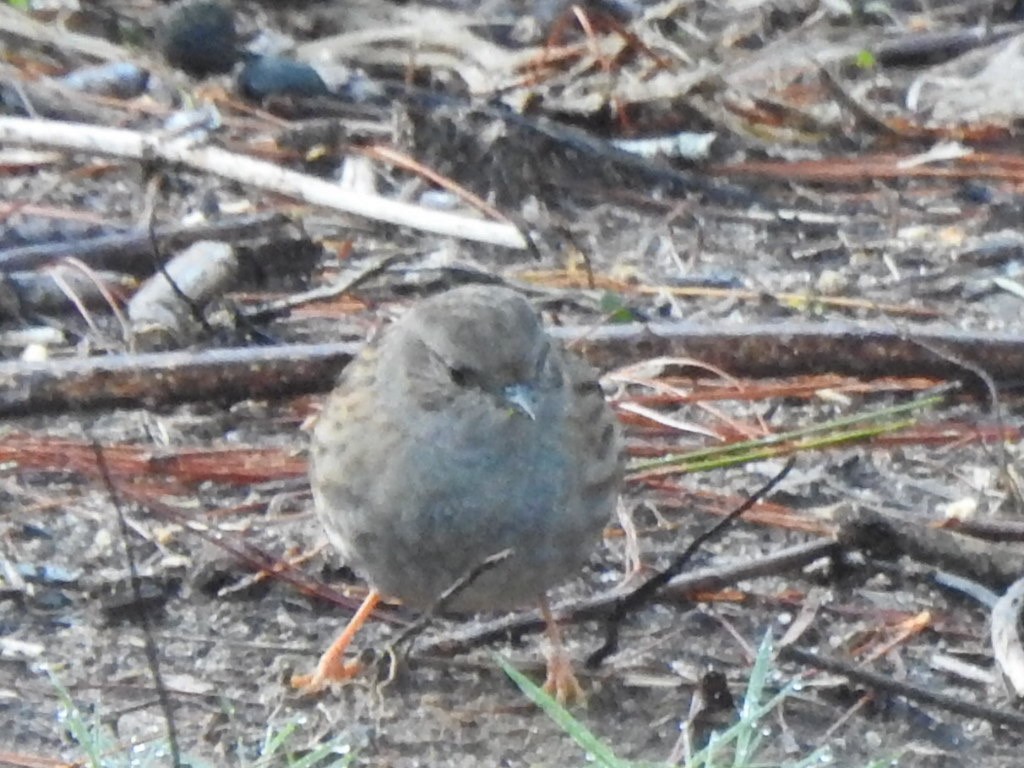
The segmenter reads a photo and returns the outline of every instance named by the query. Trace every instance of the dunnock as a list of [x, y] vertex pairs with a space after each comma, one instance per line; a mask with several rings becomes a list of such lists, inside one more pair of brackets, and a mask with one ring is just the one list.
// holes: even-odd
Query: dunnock
[[432, 608], [441, 594], [493, 554], [511, 548], [512, 555], [456, 592], [445, 607], [455, 611], [497, 611], [539, 602], [545, 616], [552, 647], [545, 686], [563, 700], [581, 695], [545, 599], [546, 591], [579, 570], [613, 512], [622, 476], [621, 437], [592, 368], [548, 337], [528, 301], [511, 289], [491, 286], [461, 287], [422, 301], [370, 344], [350, 365], [326, 403], [311, 438], [311, 480], [316, 510], [330, 540], [348, 565], [366, 576], [373, 591], [311, 675], [293, 677], [293, 685], [309, 692], [358, 673], [359, 664], [341, 660], [347, 646], [383, 593], [417, 609]]

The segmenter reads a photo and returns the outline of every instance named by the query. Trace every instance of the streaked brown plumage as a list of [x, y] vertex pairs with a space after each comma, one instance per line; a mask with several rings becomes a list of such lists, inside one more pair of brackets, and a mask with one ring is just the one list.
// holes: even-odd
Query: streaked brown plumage
[[[622, 474], [621, 440], [616, 420], [606, 403], [592, 368], [548, 337], [530, 304], [512, 289], [470, 285], [422, 301], [366, 348], [350, 366], [327, 401], [314, 432], [311, 449], [311, 480], [317, 513], [332, 543], [347, 564], [367, 577], [373, 589], [416, 608], [430, 607], [442, 592], [491, 555], [511, 547], [513, 555], [459, 592], [448, 608], [463, 611], [498, 611], [544, 601], [545, 591], [577, 572], [613, 513]], [[306, 689], [355, 673], [336, 650], [313, 674], [295, 681]], [[563, 656], [552, 663], [565, 669], [549, 669], [549, 681], [562, 697], [575, 695], [575, 681], [550, 679], [570, 673]]]

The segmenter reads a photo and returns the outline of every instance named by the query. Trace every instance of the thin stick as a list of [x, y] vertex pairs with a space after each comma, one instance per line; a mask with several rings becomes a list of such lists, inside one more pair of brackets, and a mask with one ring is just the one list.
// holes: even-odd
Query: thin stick
[[822, 656], [803, 649], [790, 646], [779, 650], [779, 658], [834, 673], [844, 675], [852, 681], [892, 695], [904, 696], [908, 699], [935, 705], [954, 713], [983, 719], [992, 723], [1018, 729], [1024, 728], [1024, 715], [1006, 708], [998, 709], [966, 700], [963, 696], [943, 694], [894, 679], [892, 675], [870, 671], [840, 660]]
[[130, 540], [130, 531], [114, 485], [108, 470], [102, 448], [98, 442], [93, 442], [93, 449], [98, 467], [119, 522], [120, 534], [130, 575], [130, 580], [134, 601], [140, 606], [139, 615], [144, 641], [144, 649], [160, 708], [165, 722], [170, 763], [175, 768], [181, 768], [181, 758], [174, 715], [174, 709], [160, 671], [159, 655], [153, 635], [149, 615], [143, 601], [141, 582]]
[[600, 665], [607, 657], [618, 651], [619, 628], [626, 615], [648, 601], [661, 589], [679, 574], [695, 553], [703, 544], [716, 536], [729, 526], [741, 515], [769, 494], [788, 474], [795, 463], [795, 458], [791, 458], [779, 473], [752, 495], [742, 504], [693, 540], [690, 545], [663, 570], [650, 578], [633, 591], [618, 599], [606, 623], [606, 636], [603, 645], [591, 654], [586, 661], [587, 668], [593, 669]]
[[528, 249], [528, 242], [518, 228], [507, 222], [491, 222], [346, 189], [337, 184], [212, 146], [193, 146], [189, 141], [124, 129], [107, 128], [86, 124], [0, 116], [0, 144], [7, 143], [38, 147], [56, 148], [140, 160], [161, 160], [301, 200], [308, 203], [379, 221], [443, 235], [521, 250]]
[[437, 614], [443, 612], [446, 606], [459, 594], [477, 580], [480, 576], [498, 566], [513, 554], [513, 549], [508, 548], [487, 557], [461, 576], [438, 597], [433, 604], [423, 611], [417, 619], [399, 634], [397, 638], [386, 646], [384, 654], [388, 661], [388, 672], [380, 687], [387, 687], [394, 679], [397, 672], [400, 645], [410, 643], [427, 628]]

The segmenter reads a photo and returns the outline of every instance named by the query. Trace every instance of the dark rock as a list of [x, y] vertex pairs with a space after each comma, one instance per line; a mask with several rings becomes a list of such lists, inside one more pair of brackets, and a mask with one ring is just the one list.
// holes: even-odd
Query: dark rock
[[285, 96], [308, 97], [319, 96], [328, 94], [328, 89], [318, 73], [309, 65], [290, 59], [274, 56], [262, 56], [249, 59], [238, 77], [238, 89], [247, 98], [258, 101], [271, 96]]
[[232, 11], [225, 5], [214, 0], [187, 0], [172, 7], [161, 30], [160, 39], [162, 52], [170, 64], [194, 76], [201, 76], [228, 72], [240, 58], [238, 35]]

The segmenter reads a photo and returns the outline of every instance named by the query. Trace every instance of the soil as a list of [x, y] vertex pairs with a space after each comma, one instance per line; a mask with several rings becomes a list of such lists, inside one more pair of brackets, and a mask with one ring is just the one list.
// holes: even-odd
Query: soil
[[[618, 308], [635, 320], [683, 318], [704, 324], [887, 319], [899, 331], [928, 326], [1019, 333], [1024, 323], [1021, 295], [1020, 184], [997, 174], [778, 178], [726, 169], [741, 162], [888, 158], [889, 168], [934, 146], [934, 135], [900, 136], [870, 128], [821, 85], [811, 58], [899, 37], [911, 29], [968, 30], [989, 12], [997, 23], [1017, 24], [1009, 3], [890, 3], [887, 16], [829, 17], [831, 4], [745, 2], [680, 4], [659, 29], [717, 72], [700, 89], [638, 102], [630, 118], [634, 132], [713, 131], [720, 134], [707, 161], [652, 163], [692, 175], [691, 181], [604, 158], [486, 111], [417, 104], [374, 105], [360, 118], [394, 127], [405, 151], [485, 198], [539, 235], [536, 254], [442, 238], [310, 208], [292, 212], [324, 252], [309, 274], [268, 280], [229, 295], [193, 348], [310, 340], [363, 339], [420, 295], [467, 280], [502, 279], [531, 291], [552, 324], [601, 324]], [[116, 747], [104, 764], [117, 765], [131, 745], [159, 742], [167, 728], [146, 637], [156, 646], [159, 677], [171, 700], [177, 740], [188, 759], [215, 765], [254, 765], [268, 731], [301, 724], [290, 744], [297, 754], [334, 737], [367, 766], [562, 766], [586, 763], [585, 752], [511, 683], [494, 660], [499, 653], [536, 680], [543, 676], [543, 636], [532, 628], [448, 654], [440, 640], [472, 631], [494, 616], [438, 618], [423, 632], [396, 678], [384, 686], [374, 673], [320, 697], [299, 697], [286, 684], [292, 673], [308, 671], [352, 611], [281, 576], [261, 575], [260, 551], [357, 602], [366, 587], [324, 544], [301, 468], [316, 395], [273, 400], [34, 414], [6, 419], [0, 445], [7, 444], [0, 482], [0, 764], [59, 764], [81, 760], [54, 678]], [[962, 700], [1020, 712], [993, 666], [987, 607], [938, 584], [928, 564], [848, 552], [695, 596], [668, 590], [626, 617], [619, 651], [594, 671], [581, 666], [605, 635], [603, 619], [568, 621], [565, 638], [589, 697], [572, 712], [624, 760], [663, 761], [674, 752], [693, 699], [712, 671], [722, 674], [736, 703], [742, 698], [757, 648], [766, 635]], [[1021, 428], [1020, 399], [1008, 386], [996, 412], [986, 399], [958, 395], [922, 418], [928, 426], [965, 426], [961, 441], [874, 442], [804, 453], [771, 501], [780, 516], [742, 519], [698, 552], [688, 570], [759, 559], [790, 546], [831, 536], [838, 512], [861, 508], [898, 513], [927, 525], [967, 508], [975, 519], [1021, 519], [1013, 485], [1021, 449], [1017, 440], [984, 443], [971, 429]], [[853, 766], [894, 758], [903, 766], [1020, 766], [1024, 732], [779, 660], [768, 681], [773, 691], [802, 675], [802, 684], [766, 719], [761, 764], [788, 764], [824, 744], [834, 765]], [[159, 169], [159, 192], [135, 162], [120, 162], [77, 175], [54, 165], [2, 179], [3, 199], [90, 213], [92, 230], [135, 223], [145, 200], [155, 201], [160, 222], [177, 222], [197, 210], [282, 209], [281, 199], [179, 168]], [[621, 506], [635, 525], [645, 574], [666, 566], [687, 544], [781, 469], [783, 458], [690, 474], [669, 483], [628, 481]], [[809, 397], [781, 396], [677, 404], [666, 416], [735, 438], [760, 424], [778, 433], [906, 399], [899, 385], [856, 388], [844, 380]], [[139, 477], [114, 466], [109, 483], [70, 459], [43, 464], [9, 452], [28, 438], [76, 446], [133, 446], [154, 458], [186, 451], [251, 448], [267, 452], [259, 479], [187, 477], [156, 461]], [[244, 38], [265, 27], [304, 42], [421, 6], [381, 3], [363, 16], [353, 3], [232, 3]], [[355, 275], [392, 252], [409, 255], [339, 300], [313, 305], [255, 328], [220, 323], [229, 309]], [[914, 118], [901, 100], [916, 79], [958, 58], [859, 71], [836, 67], [846, 91], [883, 116]], [[614, 521], [578, 580], [555, 591], [552, 602], [571, 606], [633, 578], [622, 524]], [[72, 341], [52, 354], [65, 357], [119, 349], [117, 321], [97, 309], [93, 328], [76, 312], [38, 312], [4, 321], [3, 330], [47, 323]], [[622, 408], [643, 390], [620, 383], [609, 386], [625, 422], [632, 456], [715, 445], [700, 432], [662, 429]], [[530, 116], [606, 138], [625, 130], [609, 106], [587, 112], [569, 96], [573, 79], [562, 74]], [[149, 36], [160, 8], [118, 1], [98, 11], [85, 3], [83, 30], [119, 41], [115, 18]], [[25, 210], [0, 226], [0, 249], [55, 237], [51, 219]], [[494, 2], [478, 8], [480, 38], [517, 50], [509, 30], [484, 21], [522, 15], [525, 5]], [[356, 644], [379, 653], [413, 615], [396, 606], [361, 632]], [[455, 71], [415, 73], [419, 86], [472, 100]], [[377, 172], [388, 194], [418, 199], [430, 186], [390, 169]], [[266, 133], [274, 122], [236, 111], [225, 120], [232, 139]], [[319, 115], [316, 105], [301, 100], [273, 105], [298, 125]], [[397, 73], [355, 51], [347, 62], [374, 78]], [[146, 598], [141, 607], [132, 590], [127, 544]], [[53, 66], [68, 59], [41, 45], [31, 49]], [[713, 372], [671, 385], [708, 389]], [[999, 116], [969, 115], [964, 126], [998, 125]], [[593, 84], [601, 68], [580, 68], [576, 82]], [[634, 22], [645, 4], [611, 9]], [[1010, 140], [982, 149], [1017, 157]], [[547, 30], [556, 16], [546, 4], [536, 14]], [[199, 84], [177, 73], [175, 83], [198, 93]], [[230, 76], [211, 76], [204, 84], [231, 87]], [[636, 73], [637, 58], [623, 59], [624, 72]], [[69, 241], [88, 232], [67, 223]], [[136, 127], [158, 125], [139, 111]], [[581, 41], [571, 24], [566, 43]]]

